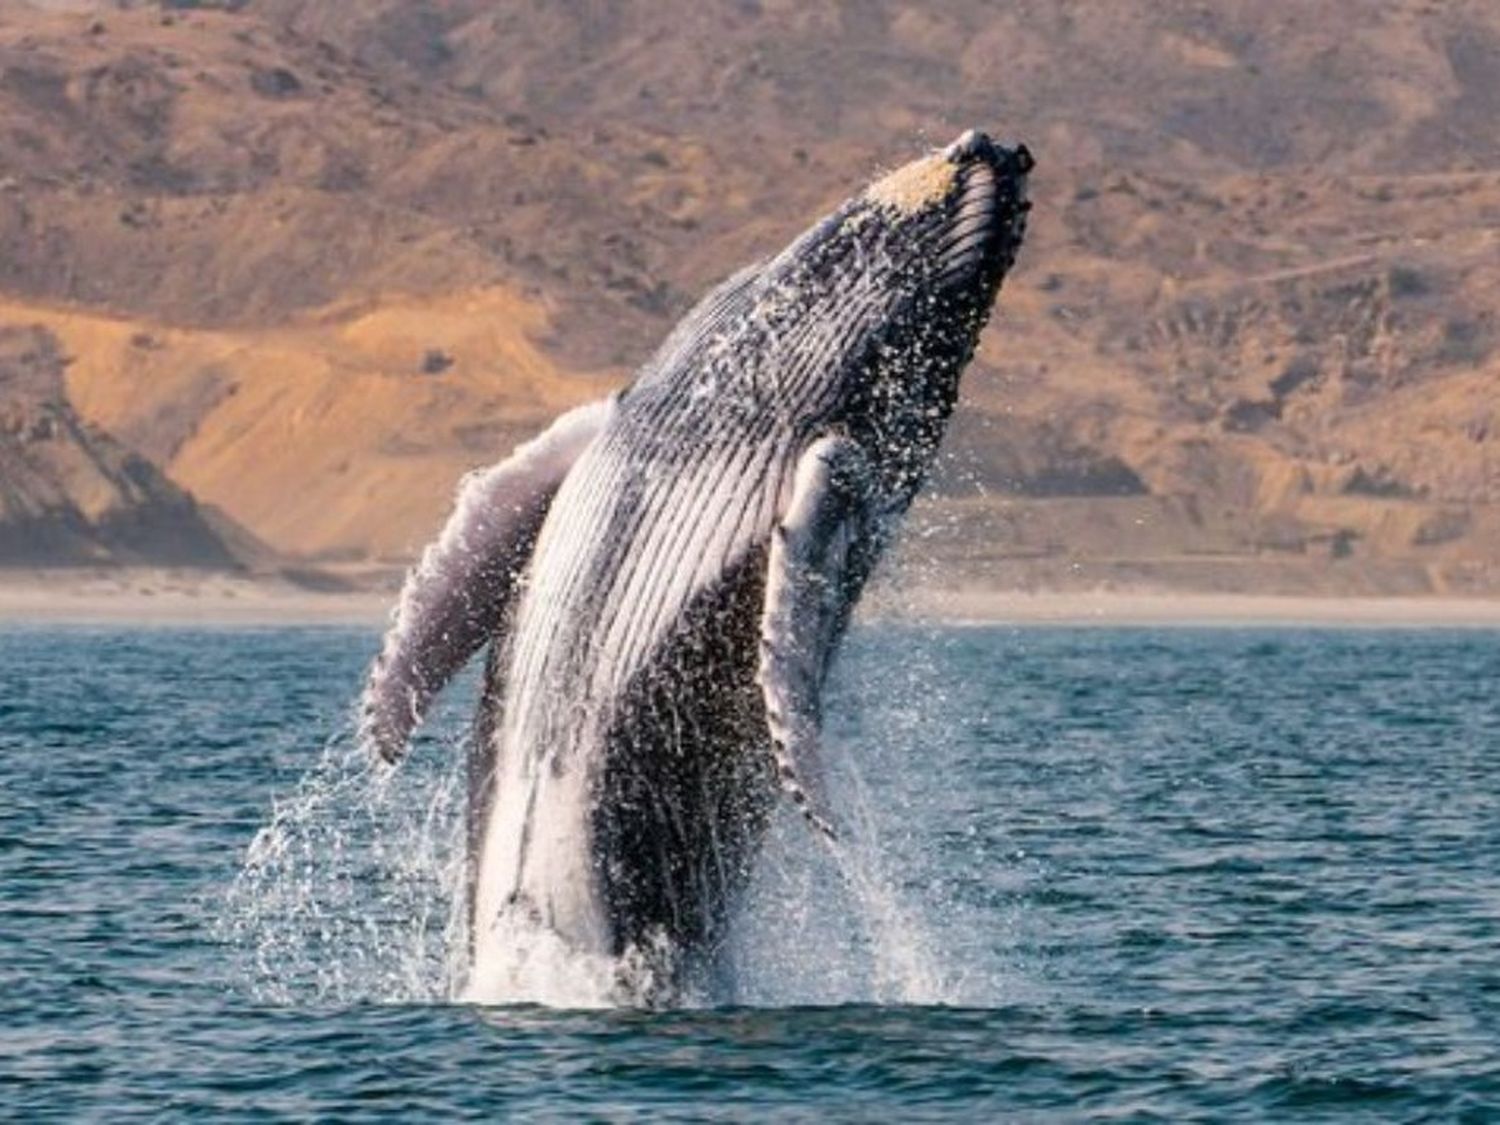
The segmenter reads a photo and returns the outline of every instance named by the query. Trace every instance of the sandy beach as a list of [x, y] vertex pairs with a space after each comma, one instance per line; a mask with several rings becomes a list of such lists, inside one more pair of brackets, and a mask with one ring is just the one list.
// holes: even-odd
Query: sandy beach
[[[875, 590], [864, 608], [864, 617], [876, 620], [930, 620], [957, 624], [1078, 627], [1236, 627], [1500, 628], [1500, 599], [1435, 597], [1323, 597], [1147, 591], [1019, 591], [929, 588], [917, 590]], [[256, 578], [186, 571], [124, 570], [120, 571], [19, 571], [0, 577], [0, 628], [41, 624], [162, 627], [314, 626], [380, 628], [387, 620], [396, 595], [391, 588], [323, 592], [280, 578]]]
[[120, 571], [29, 571], [0, 576], [0, 627], [42, 624], [161, 627], [345, 626], [377, 628], [385, 622], [396, 595], [386, 590], [327, 592], [309, 589], [287, 580], [163, 570], [124, 570]]
[[977, 590], [931, 591], [912, 596], [902, 611], [907, 615], [956, 623], [1075, 627], [1147, 626], [1162, 627], [1235, 627], [1500, 628], [1500, 599], [1427, 597], [1323, 597], [1179, 592], [1117, 591], [1034, 592]]

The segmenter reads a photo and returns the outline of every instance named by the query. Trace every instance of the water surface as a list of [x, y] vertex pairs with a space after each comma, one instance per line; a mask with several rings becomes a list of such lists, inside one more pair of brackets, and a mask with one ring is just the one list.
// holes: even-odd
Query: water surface
[[830, 704], [830, 743], [857, 840], [850, 870], [837, 870], [790, 815], [777, 824], [718, 989], [701, 1007], [669, 1012], [476, 1006], [451, 1002], [450, 902], [461, 795], [457, 767], [466, 699], [454, 699], [394, 777], [374, 778], [347, 747], [347, 706], [376, 638], [358, 630], [0, 631], [0, 1106], [18, 1119], [490, 1119], [504, 1117], [909, 1119], [1006, 1115], [1025, 1120], [1495, 1120], [1500, 1113], [1500, 634], [1487, 632], [984, 629], [879, 629], [855, 637]]

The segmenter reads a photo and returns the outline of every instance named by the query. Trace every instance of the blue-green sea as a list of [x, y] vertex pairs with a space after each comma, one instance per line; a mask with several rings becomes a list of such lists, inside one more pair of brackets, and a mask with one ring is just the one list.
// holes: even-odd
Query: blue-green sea
[[474, 680], [458, 685], [403, 767], [374, 773], [349, 739], [349, 707], [378, 638], [361, 630], [0, 629], [0, 1116], [19, 1121], [528, 1120], [1500, 1121], [1500, 632], [864, 627], [853, 636], [836, 671], [826, 723], [837, 797], [852, 828], [845, 857], [834, 860], [789, 813], [776, 823], [714, 987], [675, 1011], [478, 1004], [459, 1000], [454, 901], [462, 814], [462, 749]]

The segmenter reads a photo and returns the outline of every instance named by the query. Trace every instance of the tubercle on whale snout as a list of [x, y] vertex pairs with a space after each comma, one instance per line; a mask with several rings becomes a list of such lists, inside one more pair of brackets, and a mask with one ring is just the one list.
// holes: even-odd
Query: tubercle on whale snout
[[971, 128], [943, 150], [942, 155], [951, 162], [958, 163], [967, 158], [980, 158], [992, 163], [1008, 162], [1020, 175], [1028, 174], [1035, 166], [1035, 159], [1025, 143], [1018, 143], [1012, 149], [997, 143], [985, 132]]

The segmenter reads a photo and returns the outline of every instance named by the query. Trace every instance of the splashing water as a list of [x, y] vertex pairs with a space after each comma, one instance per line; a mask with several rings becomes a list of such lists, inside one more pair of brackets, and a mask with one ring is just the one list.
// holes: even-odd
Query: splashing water
[[[226, 896], [217, 934], [238, 956], [238, 978], [255, 999], [280, 1004], [394, 1002], [538, 1003], [568, 1009], [620, 1004], [623, 979], [631, 996], [649, 993], [650, 957], [634, 965], [580, 952], [537, 923], [503, 917], [493, 938], [502, 956], [482, 959], [482, 974], [468, 977], [464, 738], [461, 725], [437, 717], [399, 770], [376, 766], [348, 729], [333, 737], [293, 792], [277, 799]], [[831, 695], [829, 740], [832, 792], [845, 816], [846, 839], [832, 851], [810, 835], [800, 817], [786, 808], [775, 818], [715, 977], [681, 1001], [688, 1006], [875, 1003], [970, 1004], [993, 1002], [1000, 987], [992, 977], [967, 967], [963, 947], [994, 915], [966, 917], [940, 870], [947, 863], [913, 838], [913, 819], [932, 815], [925, 798], [888, 776], [917, 762], [922, 744], [940, 733], [946, 699], [932, 661], [904, 642], [899, 653], [856, 642]], [[880, 776], [867, 784], [854, 760], [872, 763]]]
[[217, 935], [239, 955], [241, 977], [255, 998], [276, 1003], [420, 1002], [446, 999], [451, 992], [463, 916], [454, 888], [461, 887], [463, 862], [461, 755], [424, 754], [399, 773], [377, 765], [346, 729], [328, 742], [316, 763], [291, 794], [274, 801], [270, 819], [251, 841], [242, 867], [226, 896]]
[[889, 1004], [961, 1003], [961, 994], [943, 971], [928, 930], [898, 891], [865, 814], [832, 856], [819, 850], [798, 817], [787, 813], [778, 823], [732, 931], [725, 991], [733, 1002], [764, 1006], [866, 1002]]
[[[785, 810], [771, 835], [734, 932], [735, 999], [745, 1003], [777, 1005], [862, 1002], [986, 1007], [1014, 1000], [1020, 981], [1010, 966], [996, 959], [996, 938], [1013, 947], [1013, 934], [997, 933], [994, 904], [979, 905], [962, 892], [973, 866], [986, 860], [972, 851], [973, 837], [965, 827], [964, 794], [928, 768], [933, 741], [956, 741], [967, 703], [955, 698], [938, 665], [936, 635], [918, 629], [881, 627], [854, 631], [830, 687], [827, 738], [835, 806], [843, 811], [847, 840], [833, 851], [815, 847], [799, 818]], [[899, 603], [908, 575], [887, 575], [887, 596]]]

